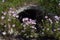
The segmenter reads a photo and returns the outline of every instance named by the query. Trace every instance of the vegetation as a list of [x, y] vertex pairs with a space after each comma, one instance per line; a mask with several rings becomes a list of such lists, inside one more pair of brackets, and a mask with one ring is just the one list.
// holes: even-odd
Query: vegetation
[[[0, 0], [0, 29], [2, 31], [3, 36], [5, 36], [5, 34], [7, 35], [7, 34], [10, 34], [11, 35], [11, 34], [18, 35], [19, 34], [20, 35], [21, 34], [23, 37], [26, 37], [26, 38], [38, 38], [38, 37], [42, 37], [47, 35], [47, 36], [50, 36], [52, 35], [55, 36], [55, 38], [58, 38], [60, 40], [60, 19], [56, 20], [55, 25], [54, 25], [55, 28], [54, 28], [54, 32], [52, 32], [52, 26], [54, 24], [50, 23], [51, 21], [50, 21], [51, 19], [48, 20], [47, 18], [45, 22], [45, 25], [44, 22], [43, 22], [43, 26], [44, 28], [42, 29], [41, 33], [36, 33], [36, 29], [31, 27], [30, 25], [25, 27], [19, 21], [18, 19], [15, 19], [18, 18], [18, 15], [17, 14], [16, 15], [14, 14], [17, 8], [19, 8], [21, 6], [29, 5], [29, 4], [36, 4], [40, 6], [46, 11], [46, 13], [52, 13], [58, 15], [59, 17], [56, 17], [59, 18], [60, 17], [60, 1], [59, 0], [5, 0], [5, 1]], [[5, 33], [5, 32], [7, 32]], [[43, 20], [42, 20], [43, 21]], [[50, 22], [49, 21], [50, 21]]]

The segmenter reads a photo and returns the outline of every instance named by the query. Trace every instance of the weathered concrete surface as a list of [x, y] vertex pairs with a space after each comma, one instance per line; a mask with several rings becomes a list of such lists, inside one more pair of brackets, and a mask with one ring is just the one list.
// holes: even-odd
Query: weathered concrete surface
[[36, 5], [29, 5], [21, 7], [20, 8], [16, 10], [17, 14], [25, 10], [30, 8], [30, 6], [38, 6]]

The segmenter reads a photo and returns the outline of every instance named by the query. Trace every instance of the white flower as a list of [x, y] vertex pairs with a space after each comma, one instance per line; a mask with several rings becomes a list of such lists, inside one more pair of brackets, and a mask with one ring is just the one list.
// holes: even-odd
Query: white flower
[[36, 24], [36, 20], [34, 20], [27, 18], [23, 18], [22, 20], [25, 25], [29, 25]]
[[56, 20], [59, 20], [59, 17], [58, 16], [54, 16]]
[[33, 26], [31, 26], [31, 28], [36, 28]]
[[5, 17], [6, 16], [1, 16], [1, 19], [4, 19]]
[[44, 32], [41, 33], [44, 34]]
[[36, 20], [34, 20], [30, 19], [31, 24], [36, 24]]
[[26, 27], [25, 23], [24, 25], [23, 23], [23, 27]]
[[20, 15], [16, 15], [16, 18], [20, 17], [18, 16]]
[[15, 27], [15, 24], [13, 24], [12, 27]]
[[49, 30], [49, 28], [46, 29]]
[[4, 16], [5, 14], [6, 16], [7, 12], [2, 12]]
[[13, 17], [16, 17], [16, 14], [13, 14]]
[[12, 12], [13, 11], [9, 10], [8, 13], [11, 14]]
[[49, 20], [51, 24], [53, 23], [51, 19], [49, 17], [48, 21]]
[[12, 11], [12, 13], [15, 13], [15, 11]]
[[30, 37], [33, 37], [33, 35], [30, 35]]
[[56, 31], [56, 29], [53, 30]]
[[9, 34], [13, 34], [13, 32], [14, 32], [12, 28], [8, 31]]
[[27, 38], [29, 38], [28, 34], [26, 37]]
[[10, 7], [10, 10], [14, 9]]
[[59, 23], [59, 21], [56, 21], [56, 23]]
[[46, 20], [48, 17], [49, 16], [45, 16]]
[[33, 24], [37, 24], [34, 22], [30, 23]]
[[23, 18], [22, 20], [23, 22], [28, 21], [28, 18]]
[[6, 35], [6, 32], [2, 32], [3, 35]]

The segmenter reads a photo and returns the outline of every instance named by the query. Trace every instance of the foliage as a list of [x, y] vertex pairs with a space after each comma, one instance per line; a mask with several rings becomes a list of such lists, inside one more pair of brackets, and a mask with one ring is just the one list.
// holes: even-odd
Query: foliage
[[[22, 26], [18, 19], [17, 20], [14, 16], [13, 18], [13, 15], [10, 16], [9, 12], [10, 8], [15, 8], [13, 10], [15, 11], [18, 7], [23, 6], [24, 6], [26, 2], [27, 5], [31, 3], [32, 4], [36, 4], [42, 6], [42, 7], [46, 12], [47, 13], [52, 13], [56, 14], [60, 16], [60, 9], [59, 0], [5, 0], [5, 2], [2, 2], [2, 0], [0, 0], [0, 30], [7, 31], [6, 32], [8, 33], [7, 34], [10, 32], [7, 32], [8, 31], [11, 31], [11, 29], [12, 28], [14, 32], [11, 33], [13, 33], [17, 34], [15, 33], [19, 34], [24, 35], [22, 36], [29, 38], [27, 37], [36, 38], [40, 36], [42, 36], [49, 35], [47, 36], [54, 35], [56, 38], [57, 36], [60, 40], [60, 31], [59, 27], [60, 25], [60, 21], [55, 22], [54, 28], [55, 26], [54, 33], [52, 30], [52, 24], [48, 21], [46, 20], [44, 25], [44, 21], [43, 23], [43, 27], [44, 27], [40, 33], [38, 33], [37, 34], [36, 29], [30, 27], [32, 26], [25, 26], [27, 27]], [[6, 15], [2, 13], [5, 12], [3, 13], [7, 12]], [[9, 19], [10, 17], [11, 21], [7, 19]], [[12, 27], [10, 28], [9, 29], [9, 26]], [[2, 16], [2, 20], [1, 18]], [[4, 19], [4, 17], [5, 17], [5, 18]], [[5, 29], [5, 27], [6, 27], [6, 28]]]

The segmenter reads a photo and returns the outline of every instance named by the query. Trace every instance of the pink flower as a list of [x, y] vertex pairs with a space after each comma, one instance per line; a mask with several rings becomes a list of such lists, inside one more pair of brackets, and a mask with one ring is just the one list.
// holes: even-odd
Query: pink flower
[[58, 16], [54, 16], [56, 20], [59, 20], [59, 17]]
[[28, 18], [23, 18], [22, 20], [23, 22], [28, 21]]
[[30, 19], [31, 24], [36, 24], [36, 20], [34, 20]]

